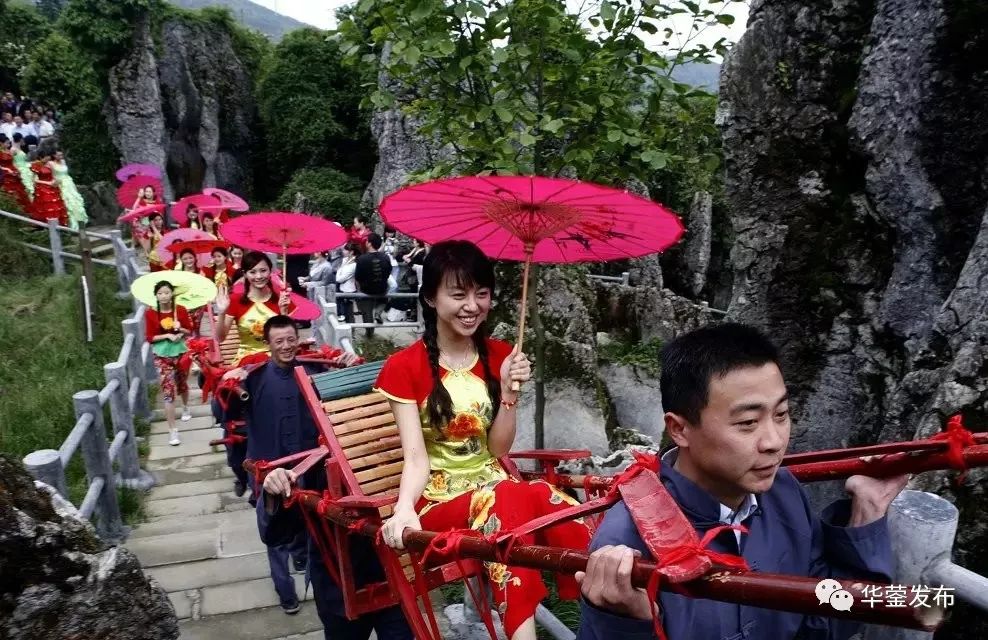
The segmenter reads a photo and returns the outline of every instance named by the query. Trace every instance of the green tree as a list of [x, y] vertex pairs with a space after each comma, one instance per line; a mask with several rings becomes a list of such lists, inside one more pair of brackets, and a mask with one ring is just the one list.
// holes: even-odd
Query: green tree
[[[451, 161], [431, 168], [418, 178], [436, 177], [452, 173], [566, 175], [622, 186], [632, 179], [644, 182], [682, 165], [686, 155], [698, 152], [695, 144], [683, 149], [668, 123], [708, 93], [672, 79], [673, 70], [684, 63], [707, 62], [727, 51], [724, 38], [709, 47], [697, 38], [710, 25], [728, 25], [734, 20], [725, 10], [732, 0], [667, 0], [604, 0], [583, 2], [580, 14], [571, 13], [563, 0], [359, 0], [351, 20], [342, 20], [339, 30], [343, 51], [352, 63], [377, 61], [391, 80], [378, 86], [367, 100], [379, 109], [399, 105], [422, 122], [422, 133], [456, 150]], [[536, 445], [541, 447], [544, 406], [544, 334], [533, 295], [530, 314], [536, 338]], [[708, 167], [716, 163], [716, 153], [706, 153], [696, 161]], [[688, 25], [678, 34], [672, 18], [687, 18]]]
[[55, 21], [61, 12], [64, 4], [64, 0], [37, 0], [36, 5], [39, 12], [50, 21]]
[[302, 210], [309, 213], [314, 213], [347, 225], [360, 211], [360, 201], [366, 183], [332, 168], [323, 167], [319, 168], [306, 168], [297, 172], [283, 190], [276, 204], [279, 210], [292, 210], [298, 201], [298, 196], [302, 197]]
[[78, 184], [89, 184], [98, 181], [111, 180], [114, 172], [119, 165], [119, 155], [111, 141], [105, 117], [102, 111], [103, 99], [101, 98], [81, 103], [63, 116], [61, 123], [60, 142], [66, 153], [73, 177]]
[[31, 45], [47, 36], [51, 31], [51, 26], [37, 10], [31, 5], [0, 0], [0, 84], [3, 88], [20, 93], [19, 74], [28, 61]]
[[337, 43], [327, 39], [325, 33], [315, 29], [301, 29], [289, 33], [276, 47], [264, 71], [258, 90], [258, 101], [266, 137], [267, 163], [272, 192], [276, 193], [299, 168], [330, 166], [355, 176], [370, 177], [376, 160], [367, 121], [359, 106], [364, 93], [358, 77], [344, 65]]
[[161, 0], [68, 0], [62, 11], [57, 24], [58, 28], [65, 33], [79, 46], [93, 55], [101, 67], [109, 68], [123, 57], [129, 49], [134, 30], [134, 25], [140, 20], [159, 7]]
[[81, 50], [62, 34], [55, 32], [36, 44], [31, 51], [21, 77], [25, 90], [30, 94], [56, 106], [61, 110], [68, 111], [85, 102], [102, 99], [102, 91], [90, 56]]

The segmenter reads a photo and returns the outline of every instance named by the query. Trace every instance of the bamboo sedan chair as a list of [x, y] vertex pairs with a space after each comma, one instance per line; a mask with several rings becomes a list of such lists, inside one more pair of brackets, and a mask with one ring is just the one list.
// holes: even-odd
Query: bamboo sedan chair
[[[374, 362], [311, 376], [301, 367], [295, 370], [296, 379], [321, 434], [318, 449], [270, 462], [248, 463], [260, 484], [269, 470], [278, 466], [290, 467], [300, 475], [320, 463], [325, 467], [328, 485], [322, 499], [358, 511], [362, 517], [382, 521], [392, 515], [404, 463], [398, 429], [387, 398], [371, 389], [384, 363]], [[349, 530], [325, 518], [307, 513], [307, 525], [317, 544], [329, 572], [343, 592], [346, 615], [351, 618], [400, 603], [417, 638], [435, 638], [418, 606], [420, 598], [428, 616], [431, 612], [426, 592], [450, 582], [484, 573], [480, 561], [466, 560], [416, 568], [409, 553], [397, 553], [377, 539], [374, 547], [387, 577], [386, 581], [358, 587], [349, 558]], [[587, 458], [591, 452], [583, 450], [515, 452], [510, 457], [537, 459], [540, 464], [552, 467], [560, 460]], [[521, 478], [518, 468], [510, 458], [501, 458], [501, 463], [510, 475]]]

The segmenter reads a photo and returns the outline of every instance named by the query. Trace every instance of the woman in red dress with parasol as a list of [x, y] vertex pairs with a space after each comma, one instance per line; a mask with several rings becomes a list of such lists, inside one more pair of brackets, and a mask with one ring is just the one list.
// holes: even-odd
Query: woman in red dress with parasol
[[157, 249], [166, 230], [164, 224], [164, 217], [160, 214], [155, 214], [150, 217], [150, 222], [147, 233], [147, 243], [146, 247], [150, 271], [154, 272], [166, 270], [167, 266], [158, 254]]
[[67, 226], [68, 222], [66, 208], [51, 170], [47, 163], [51, 156], [45, 156], [31, 164], [31, 171], [36, 175], [34, 200], [31, 205], [31, 214], [34, 219], [44, 222], [51, 218], [57, 219], [59, 225]]
[[236, 270], [233, 265], [229, 262], [227, 250], [221, 246], [217, 246], [211, 251], [212, 264], [201, 269], [200, 274], [214, 282], [218, 288], [223, 287], [229, 288], [233, 286]]
[[[512, 387], [529, 380], [531, 371], [527, 357], [509, 344], [487, 337], [486, 322], [495, 285], [493, 265], [475, 245], [464, 240], [437, 243], [425, 260], [420, 294], [425, 326], [424, 338], [388, 358], [375, 388], [389, 398], [401, 439], [404, 463], [395, 514], [381, 528], [387, 545], [402, 549], [401, 535], [405, 528], [444, 531], [468, 528], [490, 535], [507, 532], [524, 523], [578, 503], [545, 481], [523, 482], [510, 478], [497, 460], [511, 449], [515, 437], [518, 394]], [[485, 562], [508, 637], [514, 640], [535, 640], [534, 612], [547, 593], [540, 571]], [[564, 521], [537, 534], [518, 537], [521, 544], [543, 544], [583, 551], [589, 546], [590, 532], [582, 520]], [[573, 576], [558, 576], [560, 597], [574, 599], [580, 594]]]
[[219, 228], [221, 227], [212, 213], [205, 213], [202, 217], [202, 230], [210, 235], [216, 240], [222, 239]]
[[245, 279], [243, 295], [231, 297], [229, 287], [221, 287], [214, 302], [218, 317], [216, 340], [221, 343], [232, 328], [236, 327], [240, 340], [240, 346], [234, 360], [235, 366], [242, 364], [245, 357], [260, 353], [267, 354], [268, 347], [263, 340], [263, 326], [268, 319], [276, 315], [290, 315], [294, 309], [289, 290], [276, 291], [271, 281], [273, 266], [269, 258], [261, 252], [251, 251], [244, 256], [242, 267]]

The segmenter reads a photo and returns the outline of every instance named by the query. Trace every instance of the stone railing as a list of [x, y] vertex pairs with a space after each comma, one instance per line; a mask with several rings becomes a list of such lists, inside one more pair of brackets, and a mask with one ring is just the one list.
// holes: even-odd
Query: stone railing
[[[148, 390], [158, 379], [150, 343], [145, 340], [144, 317], [145, 307], [135, 302], [135, 313], [122, 321], [124, 339], [117, 360], [103, 366], [106, 383], [101, 389], [78, 391], [72, 397], [76, 418], [75, 425], [58, 449], [43, 449], [32, 452], [24, 458], [24, 464], [35, 478], [53, 487], [64, 497], [68, 497], [65, 471], [76, 452], [81, 452], [86, 472], [88, 489], [78, 509], [82, 517], [95, 520], [96, 532], [107, 542], [116, 543], [126, 538], [128, 531], [122, 522], [116, 488], [120, 486], [133, 489], [146, 490], [155, 484], [153, 476], [141, 468], [135, 432], [135, 418], [149, 419], [151, 415]], [[104, 237], [114, 243], [115, 262], [109, 264], [118, 268], [121, 296], [129, 296], [130, 283], [142, 273], [131, 250], [121, 240], [118, 230]], [[112, 438], [109, 442], [104, 417], [104, 408], [109, 405]], [[114, 472], [115, 462], [119, 470]]]

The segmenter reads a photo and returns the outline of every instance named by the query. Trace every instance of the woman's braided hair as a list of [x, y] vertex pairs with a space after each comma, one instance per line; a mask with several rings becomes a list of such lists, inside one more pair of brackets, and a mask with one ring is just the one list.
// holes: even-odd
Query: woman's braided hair
[[[467, 241], [456, 240], [439, 243], [433, 246], [423, 263], [422, 284], [419, 293], [425, 331], [423, 336], [433, 380], [433, 388], [427, 400], [426, 407], [430, 424], [436, 427], [446, 424], [454, 418], [452, 400], [442, 381], [438, 340], [438, 316], [435, 308], [427, 301], [434, 300], [442, 283], [448, 280], [465, 289], [484, 287], [494, 291], [495, 283], [493, 266], [487, 257], [474, 244]], [[492, 420], [496, 418], [500, 405], [501, 390], [499, 381], [492, 371], [487, 342], [488, 334], [486, 320], [479, 325], [472, 338], [484, 371], [484, 377], [493, 409]]]

